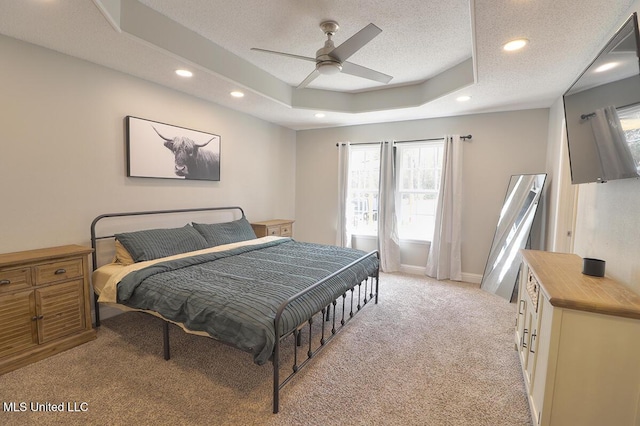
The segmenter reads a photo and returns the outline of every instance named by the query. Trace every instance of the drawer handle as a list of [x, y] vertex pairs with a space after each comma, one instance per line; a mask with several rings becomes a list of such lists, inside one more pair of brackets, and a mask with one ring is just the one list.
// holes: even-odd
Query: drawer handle
[[54, 272], [55, 275], [59, 275], [63, 274], [67, 272], [66, 269], [62, 268], [59, 269]]
[[534, 343], [534, 342], [537, 336], [535, 329], [534, 331], [531, 335], [530, 340], [530, 347], [529, 349], [531, 353], [535, 353], [534, 349], [533, 351]]
[[42, 315], [38, 315], [40, 316], [36, 316], [32, 317], [32, 321], [41, 320], [45, 317]]
[[521, 299], [519, 303], [519, 315], [523, 315], [522, 308], [523, 305], [525, 301], [524, 299]]
[[525, 328], [523, 331], [522, 342], [522, 346], [523, 348], [527, 348], [528, 347], [526, 341], [526, 336], [528, 333], [528, 329]]
[[0, 285], [7, 285], [11, 284], [11, 280], [5, 279], [1, 280], [0, 281]]

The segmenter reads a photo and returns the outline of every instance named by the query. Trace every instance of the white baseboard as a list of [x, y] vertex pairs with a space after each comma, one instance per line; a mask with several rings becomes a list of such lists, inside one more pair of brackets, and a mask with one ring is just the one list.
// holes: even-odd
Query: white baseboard
[[471, 283], [480, 284], [482, 280], [482, 275], [480, 274], [464, 273], [463, 271], [462, 276], [462, 280], [465, 282]]
[[400, 272], [418, 275], [425, 275], [426, 268], [413, 265], [409, 265], [403, 264], [400, 267]]
[[[411, 274], [420, 275], [425, 275], [426, 269], [425, 267], [418, 267], [420, 266], [402, 264], [400, 267], [400, 272]], [[462, 281], [476, 284], [480, 284], [482, 279], [482, 274], [464, 273], [463, 271], [462, 276]]]

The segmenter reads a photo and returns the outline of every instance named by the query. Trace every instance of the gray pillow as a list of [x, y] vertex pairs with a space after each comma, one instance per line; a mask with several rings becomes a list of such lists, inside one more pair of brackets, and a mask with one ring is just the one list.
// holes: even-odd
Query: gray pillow
[[207, 242], [200, 233], [188, 224], [181, 228], [154, 229], [125, 233], [115, 234], [115, 238], [120, 241], [130, 254], [135, 262], [146, 261], [182, 253], [203, 249], [208, 247]]
[[237, 220], [229, 222], [221, 223], [208, 224], [192, 223], [193, 227], [204, 237], [210, 247], [237, 242], [244, 241], [257, 238], [248, 220], [244, 216]]

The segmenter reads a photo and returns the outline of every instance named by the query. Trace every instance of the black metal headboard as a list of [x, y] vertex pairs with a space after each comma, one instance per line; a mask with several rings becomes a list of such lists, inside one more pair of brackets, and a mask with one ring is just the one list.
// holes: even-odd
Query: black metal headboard
[[93, 270], [97, 269], [98, 265], [97, 256], [97, 240], [111, 239], [115, 237], [115, 234], [111, 232], [106, 235], [97, 235], [96, 231], [96, 227], [99, 221], [107, 218], [124, 217], [145, 216], [177, 214], [185, 213], [202, 212], [225, 211], [231, 211], [238, 210], [243, 218], [244, 216], [244, 212], [242, 208], [237, 206], [229, 206], [225, 207], [208, 207], [200, 208], [178, 209], [147, 211], [128, 212], [110, 213], [99, 215], [92, 221], [90, 230], [91, 232], [91, 245], [93, 249], [92, 258]]

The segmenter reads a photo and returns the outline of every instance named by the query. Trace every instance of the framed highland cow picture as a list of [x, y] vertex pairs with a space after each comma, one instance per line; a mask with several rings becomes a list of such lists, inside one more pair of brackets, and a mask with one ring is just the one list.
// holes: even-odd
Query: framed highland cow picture
[[220, 181], [220, 147], [221, 139], [218, 135], [130, 116], [126, 116], [125, 120], [127, 153], [127, 177], [134, 177]]

